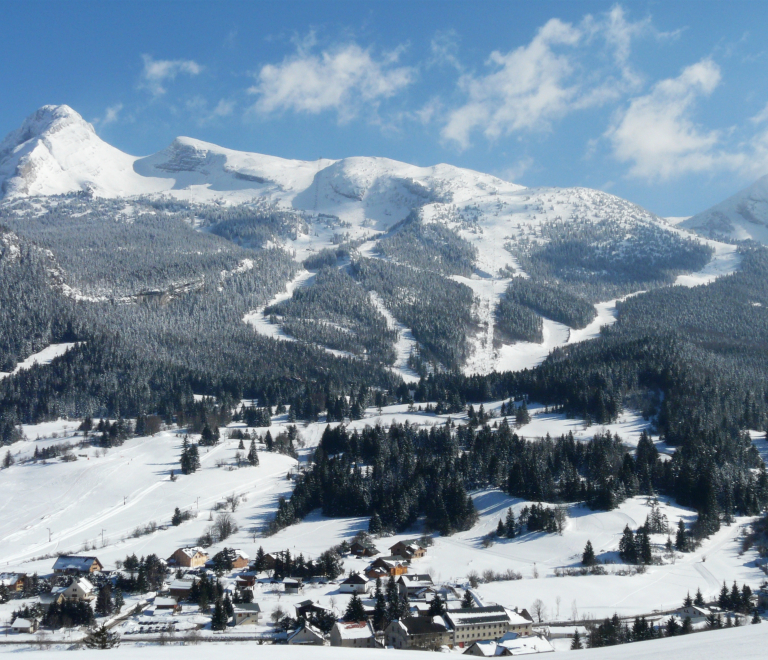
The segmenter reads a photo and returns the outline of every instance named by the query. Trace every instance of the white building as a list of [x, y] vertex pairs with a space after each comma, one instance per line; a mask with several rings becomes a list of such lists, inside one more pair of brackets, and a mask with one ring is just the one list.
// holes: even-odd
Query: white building
[[514, 632], [523, 636], [531, 635], [533, 622], [529, 620], [521, 614], [509, 610], [499, 605], [448, 610], [445, 616], [453, 630], [453, 642], [454, 646], [464, 647], [477, 641], [488, 640], [497, 640], [509, 632]]
[[376, 642], [375, 633], [369, 621], [355, 622], [348, 622], [336, 621], [330, 634], [330, 640], [331, 646], [336, 646], [356, 648], [376, 648]]
[[361, 575], [356, 573], [354, 573], [339, 584], [339, 593], [352, 593], [363, 594], [367, 592], [368, 586], [368, 579]]

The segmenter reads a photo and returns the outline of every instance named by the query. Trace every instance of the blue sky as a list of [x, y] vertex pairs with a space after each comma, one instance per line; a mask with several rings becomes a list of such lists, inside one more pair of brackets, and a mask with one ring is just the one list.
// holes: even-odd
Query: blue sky
[[362, 2], [278, 2], [3, 2], [0, 133], [8, 133], [40, 105], [66, 103], [82, 114], [105, 140], [135, 156], [163, 149], [176, 135], [187, 135], [232, 148], [303, 159], [375, 154], [426, 166], [440, 161], [489, 172], [525, 185], [589, 186], [617, 194], [663, 215], [689, 215], [707, 208], [768, 172], [768, 2], [446, 2], [437, 0]]

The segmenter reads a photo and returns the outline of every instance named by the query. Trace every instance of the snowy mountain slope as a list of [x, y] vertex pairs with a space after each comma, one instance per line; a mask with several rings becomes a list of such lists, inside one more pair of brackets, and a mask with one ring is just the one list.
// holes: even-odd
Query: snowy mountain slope
[[10, 133], [0, 145], [0, 189], [5, 197], [52, 195], [87, 190], [104, 197], [125, 196], [158, 192], [169, 186], [161, 179], [143, 177], [133, 170], [135, 158], [118, 150], [100, 139], [90, 124], [67, 105], [57, 106], [44, 106], [28, 117], [20, 128]]
[[768, 244], [768, 174], [748, 187], [722, 202], [682, 222], [679, 226], [687, 228], [712, 238], [720, 237], [737, 240], [751, 239], [763, 244]]
[[[68, 106], [45, 106], [28, 118], [22, 127], [8, 135], [0, 147], [0, 180], [6, 208], [16, 204], [39, 207], [40, 213], [61, 204], [53, 195], [84, 190], [96, 197], [118, 198], [108, 203], [125, 206], [108, 211], [132, 223], [141, 194], [157, 200], [169, 198], [187, 202], [184, 219], [203, 229], [211, 228], [213, 220], [197, 225], [194, 215], [213, 217], [223, 207], [240, 211], [255, 223], [270, 213], [283, 214], [283, 228], [258, 245], [284, 247], [299, 262], [323, 249], [355, 241], [361, 255], [381, 258], [376, 246], [380, 237], [406, 218], [418, 218], [425, 223], [441, 223], [477, 249], [473, 275], [462, 280], [475, 294], [473, 313], [480, 329], [468, 338], [473, 351], [464, 369], [469, 373], [486, 373], [499, 368], [519, 368], [539, 363], [552, 347], [568, 342], [573, 330], [545, 319], [547, 337], [541, 345], [498, 345], [494, 331], [494, 312], [511, 276], [529, 277], [520, 263], [526, 249], [593, 226], [613, 239], [608, 248], [621, 258], [627, 251], [643, 251], [642, 256], [659, 256], [670, 238], [692, 235], [633, 203], [603, 192], [584, 188], [524, 188], [491, 175], [442, 164], [425, 168], [378, 157], [352, 157], [339, 160], [300, 161], [232, 150], [188, 137], [179, 137], [159, 153], [140, 158], [123, 153], [102, 141], [87, 122]], [[720, 276], [739, 267], [735, 254], [726, 259], [726, 245], [710, 242], [717, 254], [708, 271]], [[254, 326], [262, 334], [275, 334], [256, 309], [248, 317], [261, 321]], [[404, 373], [404, 356], [416, 343], [399, 342], [400, 371]], [[600, 303], [634, 291], [621, 290], [591, 301]], [[403, 336], [411, 331], [393, 317]], [[640, 232], [643, 240], [628, 241]]]

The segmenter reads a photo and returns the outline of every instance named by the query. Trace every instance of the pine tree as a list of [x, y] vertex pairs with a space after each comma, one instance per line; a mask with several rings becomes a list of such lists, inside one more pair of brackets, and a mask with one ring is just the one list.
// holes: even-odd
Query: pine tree
[[692, 623], [690, 616], [686, 616], [683, 620], [682, 626], [681, 627], [680, 634], [688, 634], [693, 632]]
[[496, 535], [498, 538], [502, 538], [506, 535], [504, 523], [500, 518], [499, 520], [496, 531]]
[[114, 609], [116, 613], [120, 613], [125, 602], [123, 595], [122, 590], [118, 588], [114, 598]]
[[691, 607], [693, 604], [693, 600], [690, 595], [690, 592], [688, 592], [684, 600], [683, 607]]
[[105, 583], [98, 591], [95, 607], [96, 613], [100, 616], [105, 617], [112, 613], [113, 609], [113, 606], [111, 590], [109, 583]]
[[10, 450], [7, 450], [2, 463], [3, 468], [8, 468], [13, 465], [15, 461], [12, 455], [11, 454]]
[[221, 599], [217, 599], [214, 606], [214, 610], [211, 621], [211, 630], [226, 630], [228, 619], [223, 603]]
[[467, 589], [464, 593], [461, 603], [461, 608], [468, 609], [474, 607], [474, 600], [470, 591]]
[[344, 617], [345, 621], [351, 621], [358, 622], [367, 620], [364, 607], [358, 595], [354, 593], [347, 606]]
[[638, 563], [638, 555], [634, 535], [628, 525], [626, 525], [621, 539], [619, 545], [619, 553], [621, 558], [625, 563], [636, 564]]
[[753, 617], [751, 621], [752, 624], [760, 624], [761, 622], [761, 618], [758, 613], [758, 609], [755, 609], [754, 612]]
[[445, 605], [442, 599], [439, 594], [435, 594], [431, 602], [428, 611], [428, 616], [442, 616], [445, 612]]
[[269, 430], [268, 430], [265, 437], [265, 444], [268, 451], [272, 451], [274, 446], [274, 442], [271, 434]]
[[581, 650], [584, 648], [582, 642], [581, 636], [577, 628], [574, 633], [572, 639], [570, 650]]
[[515, 516], [513, 511], [511, 507], [507, 511], [505, 523], [505, 528], [508, 538], [515, 538], [515, 529], [516, 525]]
[[666, 636], [671, 637], [680, 634], [680, 626], [674, 616], [671, 616], [666, 623]]
[[676, 550], [683, 552], [687, 552], [689, 548], [687, 533], [685, 528], [685, 524], [681, 518], [678, 523], [678, 526], [676, 534], [675, 545]]
[[730, 594], [724, 581], [718, 597], [718, 607], [723, 610], [730, 609], [731, 605], [731, 601]]
[[651, 564], [653, 560], [649, 534], [645, 527], [642, 527], [637, 530], [636, 539], [637, 557], [639, 562], [646, 565]]
[[525, 402], [524, 400], [521, 405], [517, 410], [515, 420], [516, 425], [519, 427], [525, 425], [529, 423], [531, 418]]
[[736, 582], [734, 580], [730, 594], [729, 601], [729, 608], [735, 611], [741, 610], [741, 593], [738, 587]]
[[390, 576], [387, 583], [386, 593], [387, 609], [387, 617], [389, 621], [399, 620], [403, 614], [401, 607], [401, 601], [396, 583], [393, 576]]
[[87, 648], [96, 649], [109, 649], [118, 646], [120, 642], [119, 634], [110, 632], [105, 625], [101, 625], [100, 627], [90, 632], [83, 642]]
[[178, 526], [182, 523], [183, 519], [180, 509], [177, 506], [172, 517], [171, 522], [173, 526]]
[[382, 521], [377, 512], [374, 512], [370, 518], [368, 532], [373, 535], [377, 535], [381, 533], [383, 529]]
[[373, 618], [373, 623], [375, 630], [379, 631], [385, 629], [387, 625], [387, 603], [383, 592], [380, 578], [377, 578], [376, 582], [375, 597], [375, 602]]
[[594, 566], [597, 562], [593, 547], [590, 540], [588, 540], [584, 549], [582, 556], [582, 564], [585, 566]]
[[257, 451], [255, 443], [255, 439], [251, 439], [251, 441], [248, 452], [247, 457], [248, 462], [252, 466], [259, 466], [259, 460]]
[[703, 607], [705, 604], [702, 593], [701, 594], [700, 588], [699, 588], [694, 598], [693, 604], [699, 607]]

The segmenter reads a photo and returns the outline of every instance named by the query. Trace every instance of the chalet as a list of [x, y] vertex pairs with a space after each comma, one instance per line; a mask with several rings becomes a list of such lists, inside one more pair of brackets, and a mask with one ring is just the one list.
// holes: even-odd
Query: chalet
[[96, 596], [94, 587], [88, 579], [84, 578], [77, 578], [69, 586], [59, 588], [64, 601], [69, 602], [89, 602], [95, 599]]
[[423, 617], [406, 617], [399, 620], [393, 621], [385, 630], [386, 645], [398, 649], [408, 649], [412, 648], [425, 649], [437, 649], [443, 646], [451, 644], [452, 636], [442, 617], [427, 618]]
[[26, 574], [10, 573], [0, 573], [0, 587], [6, 587], [11, 592], [19, 592], [23, 591]]
[[383, 581], [390, 577], [389, 571], [382, 568], [369, 568], [365, 570], [365, 576], [370, 580], [375, 581], [380, 578]]
[[388, 572], [386, 574], [396, 577], [406, 574], [408, 570], [407, 564], [390, 562], [382, 558], [379, 558], [372, 562], [366, 570], [373, 573], [377, 569], [382, 569]]
[[34, 618], [28, 619], [20, 618], [16, 618], [11, 625], [12, 631], [16, 633], [35, 633], [38, 629], [39, 624], [38, 620]]
[[375, 633], [369, 621], [353, 622], [347, 622], [337, 621], [332, 628], [330, 635], [330, 640], [331, 646], [336, 646], [352, 648], [376, 648], [377, 646]]
[[182, 608], [174, 597], [156, 597], [153, 603], [155, 611], [169, 611], [173, 613], [177, 613], [181, 611]]
[[497, 640], [511, 631], [521, 635], [530, 635], [532, 630], [532, 622], [527, 619], [519, 613], [513, 612], [499, 605], [484, 607], [449, 609], [445, 616], [453, 630], [453, 645], [463, 647], [476, 641], [487, 640]]
[[170, 596], [178, 600], [184, 600], [188, 598], [195, 580], [193, 579], [180, 578], [182, 579], [176, 579], [171, 582], [169, 586], [169, 592]]
[[103, 570], [103, 566], [96, 557], [90, 556], [83, 556], [61, 555], [57, 559], [53, 567], [54, 574], [59, 574], [78, 575], [95, 573]]
[[410, 597], [422, 590], [434, 586], [431, 576], [428, 574], [407, 574], [405, 575], [401, 575], [397, 581], [399, 591], [401, 595], [406, 595]]
[[259, 625], [261, 613], [260, 606], [256, 603], [244, 603], [234, 606], [234, 626], [245, 625]]
[[354, 573], [339, 584], [339, 593], [353, 593], [362, 594], [367, 592], [368, 586], [368, 580], [364, 577], [356, 573]]
[[283, 560], [284, 551], [280, 551], [282, 552], [268, 553], [264, 555], [261, 570], [273, 570], [277, 562]]
[[204, 563], [206, 568], [213, 569], [219, 564], [231, 565], [232, 569], [237, 569], [248, 568], [250, 561], [248, 555], [239, 549], [229, 548], [225, 548]]
[[188, 568], [194, 568], [204, 566], [209, 559], [207, 552], [202, 547], [184, 547], [176, 550], [167, 561], [171, 565], [175, 565]]
[[379, 554], [379, 550], [370, 542], [366, 542], [354, 541], [350, 547], [350, 552], [358, 557], [372, 557]]
[[248, 571], [238, 574], [235, 578], [236, 586], [240, 588], [250, 588], [255, 586], [258, 577], [258, 573], [252, 571]]
[[308, 623], [303, 624], [288, 636], [287, 641], [288, 645], [317, 646], [324, 646], [326, 642], [324, 635], [320, 630]]
[[416, 559], [420, 559], [426, 555], [426, 549], [416, 543], [409, 541], [400, 541], [389, 548], [390, 554], [392, 556], [400, 556], [406, 558], [407, 560]]
[[312, 615], [323, 614], [330, 611], [328, 609], [316, 604], [311, 600], [305, 600], [294, 605], [296, 613], [296, 618], [303, 618], [305, 619]]
[[693, 623], [704, 620], [711, 612], [709, 608], [692, 605], [689, 606], [684, 606], [677, 609], [674, 613], [684, 619], [686, 617], [690, 617]]

